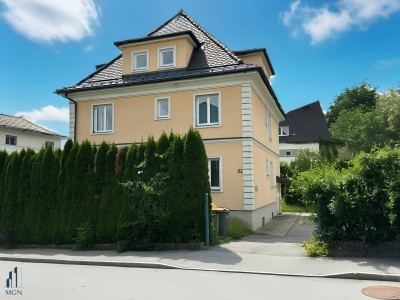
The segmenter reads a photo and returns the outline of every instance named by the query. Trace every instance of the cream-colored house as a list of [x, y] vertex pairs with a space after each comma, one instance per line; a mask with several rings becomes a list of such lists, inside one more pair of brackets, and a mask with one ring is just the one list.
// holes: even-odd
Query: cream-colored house
[[43, 147], [51, 146], [54, 149], [60, 148], [61, 139], [61, 135], [55, 133], [29, 121], [22, 117], [16, 117], [3, 114], [0, 114], [0, 151], [5, 150], [10, 153], [14, 151], [20, 151], [24, 148], [30, 148], [37, 152]]
[[274, 93], [269, 81], [274, 71], [265, 49], [255, 49], [239, 51], [232, 51], [207, 32], [184, 12], [180, 12], [145, 37], [115, 42], [122, 53], [107, 64], [98, 66], [96, 71], [75, 85], [57, 90], [58, 93], [70, 101], [70, 137], [77, 141], [88, 139], [94, 144], [99, 144], [104, 140], [122, 146], [140, 142], [151, 134], [156, 138], [164, 132], [186, 133], [191, 125], [202, 134], [209, 160], [209, 169], [212, 197], [217, 206], [229, 208], [232, 214], [248, 221], [256, 228], [261, 226], [279, 211], [279, 196], [276, 179], [279, 174], [278, 125], [284, 118], [284, 113]]

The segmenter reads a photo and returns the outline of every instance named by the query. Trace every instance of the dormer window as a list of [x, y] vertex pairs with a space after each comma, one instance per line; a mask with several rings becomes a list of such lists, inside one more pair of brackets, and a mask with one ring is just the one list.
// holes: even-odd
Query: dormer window
[[289, 136], [289, 126], [281, 126], [283, 127], [279, 127], [279, 136]]
[[149, 55], [148, 50], [143, 50], [145, 51], [140, 51], [132, 52], [132, 70], [135, 71], [141, 71], [148, 70], [149, 66]]
[[162, 48], [158, 49], [158, 67], [161, 68], [175, 67], [176, 63], [176, 48], [175, 46], [173, 47]]

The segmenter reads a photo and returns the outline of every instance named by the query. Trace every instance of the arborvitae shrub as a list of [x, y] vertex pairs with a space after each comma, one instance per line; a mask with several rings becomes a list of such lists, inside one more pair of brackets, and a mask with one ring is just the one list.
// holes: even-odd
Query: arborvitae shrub
[[129, 148], [127, 153], [126, 160], [125, 176], [127, 180], [134, 180], [137, 176], [136, 164], [137, 160], [137, 149], [138, 151], [136, 144], [132, 144]]
[[193, 240], [203, 240], [205, 224], [204, 215], [204, 198], [206, 193], [210, 194], [210, 185], [208, 175], [208, 160], [203, 142], [199, 133], [191, 128], [186, 136], [184, 147], [183, 173], [185, 180], [185, 185], [184, 189], [186, 198], [186, 202], [183, 213], [185, 232], [187, 234], [186, 238]]
[[159, 164], [158, 160], [156, 156], [157, 151], [156, 148], [156, 144], [153, 137], [149, 137], [146, 144], [146, 149], [144, 155], [143, 181], [147, 181], [151, 178], [156, 175], [159, 170]]
[[99, 149], [97, 151], [95, 158], [94, 178], [93, 183], [94, 181], [94, 186], [93, 191], [94, 189], [95, 198], [97, 198], [102, 193], [104, 186], [105, 163], [105, 159], [107, 152], [109, 149], [109, 145], [105, 142], [103, 141], [100, 145]]

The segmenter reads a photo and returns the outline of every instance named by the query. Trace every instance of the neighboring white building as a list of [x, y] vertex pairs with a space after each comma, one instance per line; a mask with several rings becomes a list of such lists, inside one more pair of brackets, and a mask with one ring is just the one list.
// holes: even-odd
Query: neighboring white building
[[331, 136], [319, 101], [315, 102], [291, 111], [286, 114], [286, 120], [279, 123], [279, 150], [280, 160], [289, 163], [295, 159], [301, 149], [307, 149], [319, 151], [322, 144], [326, 144], [337, 143]]
[[29, 121], [22, 117], [16, 117], [3, 114], [0, 114], [0, 151], [5, 150], [10, 153], [14, 151], [20, 151], [24, 148], [30, 148], [37, 152], [39, 151], [41, 147], [46, 147], [50, 144], [55, 149], [60, 148], [61, 140], [62, 136], [58, 134], [37, 125]]

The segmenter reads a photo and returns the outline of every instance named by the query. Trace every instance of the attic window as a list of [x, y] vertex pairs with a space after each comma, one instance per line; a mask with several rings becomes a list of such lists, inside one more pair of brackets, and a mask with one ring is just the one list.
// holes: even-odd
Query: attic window
[[162, 48], [158, 49], [158, 67], [160, 68], [171, 67], [175, 67], [176, 55], [176, 50], [175, 45], [174, 47]]
[[149, 61], [148, 50], [146, 50], [142, 51], [132, 52], [132, 70], [135, 71], [140, 71], [147, 70], [149, 65]]
[[289, 126], [281, 126], [283, 127], [279, 127], [279, 136], [289, 136]]

